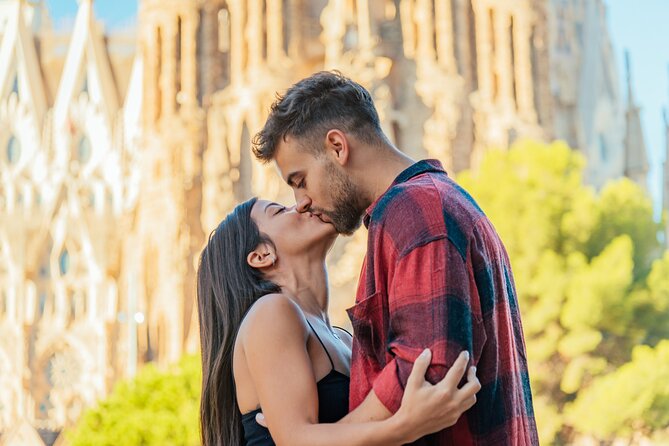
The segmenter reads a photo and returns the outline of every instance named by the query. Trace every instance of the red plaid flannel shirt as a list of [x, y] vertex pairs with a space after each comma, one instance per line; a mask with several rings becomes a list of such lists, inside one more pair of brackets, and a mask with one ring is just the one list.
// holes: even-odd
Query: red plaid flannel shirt
[[427, 378], [434, 383], [441, 379], [463, 349], [469, 350], [482, 385], [475, 406], [465, 413], [454, 426], [417, 441], [415, 445], [537, 445], [538, 441], [528, 374], [524, 341], [514, 282], [507, 253], [493, 226], [469, 194], [449, 178], [438, 161], [428, 160], [416, 163], [400, 174], [388, 191], [368, 208], [364, 221], [368, 229], [368, 249], [361, 275], [355, 305], [347, 310], [355, 331], [351, 369], [350, 409], [357, 407], [372, 389], [383, 404], [393, 413], [398, 410], [413, 363], [423, 349], [429, 346], [433, 355]]

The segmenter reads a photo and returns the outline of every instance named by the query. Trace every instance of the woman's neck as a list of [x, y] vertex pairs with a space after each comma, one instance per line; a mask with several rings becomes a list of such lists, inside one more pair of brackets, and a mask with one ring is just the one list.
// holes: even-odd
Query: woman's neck
[[278, 276], [274, 280], [281, 288], [284, 293], [296, 301], [305, 313], [311, 314], [321, 319], [327, 320], [329, 298], [326, 266], [324, 261], [292, 261], [286, 260], [279, 266]]

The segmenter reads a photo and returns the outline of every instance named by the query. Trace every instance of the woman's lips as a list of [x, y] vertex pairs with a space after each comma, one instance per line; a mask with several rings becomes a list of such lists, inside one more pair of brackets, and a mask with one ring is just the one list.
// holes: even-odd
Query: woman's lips
[[311, 213], [310, 211], [309, 216], [312, 217], [312, 216], [317, 218], [323, 223], [332, 225], [332, 223], [327, 217], [322, 214], [318, 213]]
[[319, 218], [319, 220], [323, 222], [323, 223], [330, 224], [332, 223], [329, 219], [321, 214], [317, 214], [319, 215], [315, 215]]

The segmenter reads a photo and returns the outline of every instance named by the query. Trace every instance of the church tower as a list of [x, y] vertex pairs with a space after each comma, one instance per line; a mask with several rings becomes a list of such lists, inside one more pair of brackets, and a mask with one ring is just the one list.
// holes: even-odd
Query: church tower
[[625, 114], [626, 130], [624, 140], [624, 175], [640, 185], [643, 189], [647, 190], [647, 183], [648, 163], [646, 147], [641, 124], [640, 109], [635, 102], [632, 85], [631, 63], [629, 53], [625, 52], [625, 62], [627, 86], [627, 102]]
[[255, 196], [271, 199], [290, 199], [290, 192], [271, 165], [262, 165], [254, 159], [251, 150], [251, 139], [261, 129], [276, 92], [285, 91], [293, 81], [296, 70], [304, 69], [304, 65], [323, 49], [318, 45], [308, 47], [305, 43], [313, 40], [311, 23], [312, 3], [299, 0], [226, 0], [218, 11], [218, 30], [216, 42], [223, 61], [223, 81], [211, 97], [211, 106], [206, 109], [207, 121], [207, 148], [203, 156], [203, 202], [201, 220], [205, 232], [209, 233], [232, 208], [237, 203]]
[[0, 432], [13, 433], [15, 437], [36, 439], [37, 434], [33, 428], [27, 429], [27, 434], [12, 431], [24, 423], [34, 408], [33, 399], [24, 386], [26, 369], [31, 363], [30, 345], [24, 340], [32, 334], [34, 321], [40, 318], [37, 282], [44, 273], [36, 273], [28, 252], [36, 246], [31, 241], [44, 230], [42, 225], [47, 213], [37, 203], [48, 189], [40, 186], [34, 171], [45, 167], [45, 160], [36, 160], [42, 146], [42, 124], [47, 118], [47, 100], [39, 70], [39, 62], [32, 38], [30, 16], [33, 11], [19, 0], [5, 3], [6, 13], [4, 24], [0, 29], [0, 169], [3, 179], [0, 189], [0, 399]]
[[669, 213], [669, 189], [669, 104], [663, 110], [663, 117], [665, 129], [665, 156], [662, 175], [663, 179], [662, 198], [662, 210], [667, 220], [665, 223], [665, 245], [669, 248]]
[[143, 94], [141, 147], [140, 152], [142, 175], [132, 235], [126, 240], [125, 259], [126, 281], [128, 288], [127, 313], [141, 315], [137, 328], [137, 357], [130, 360], [138, 362], [155, 361], [163, 365], [178, 359], [185, 350], [189, 334], [194, 328], [196, 258], [204, 239], [199, 217], [201, 206], [201, 159], [204, 143], [204, 119], [203, 104], [207, 99], [206, 94], [218, 80], [221, 69], [216, 63], [205, 64], [200, 61], [211, 47], [203, 43], [203, 36], [211, 27], [212, 16], [216, 18], [216, 2], [208, 2], [205, 9], [198, 0], [143, 0], [139, 2], [138, 25], [138, 45], [143, 67], [142, 89]]
[[484, 149], [494, 147], [508, 147], [518, 136], [542, 138], [544, 133], [539, 126], [534, 97], [535, 93], [534, 81], [540, 81], [533, 76], [533, 64], [540, 62], [532, 58], [531, 44], [535, 14], [533, 1], [498, 2], [489, 0], [472, 0], [475, 17], [478, 90], [471, 100], [474, 106], [474, 118], [476, 139], [472, 155], [472, 164], [477, 165]]
[[[42, 2], [3, 1], [0, 49], [0, 148], [0, 170], [4, 179], [0, 191], [0, 417], [0, 431], [6, 444], [33, 444], [38, 431], [43, 443], [52, 445], [62, 429], [78, 419], [82, 410], [104, 396], [118, 376], [115, 336], [119, 330], [117, 307], [121, 277], [119, 264], [123, 233], [119, 230], [127, 221], [128, 209], [132, 207], [132, 158], [122, 126], [137, 127], [132, 114], [124, 108], [101, 25], [93, 15], [93, 0], [80, 0], [70, 39], [58, 54], [47, 54], [55, 31], [39, 24], [45, 13]], [[42, 71], [50, 56], [55, 58], [62, 72]], [[38, 52], [36, 36], [42, 37]], [[123, 59], [131, 65], [132, 56]]]

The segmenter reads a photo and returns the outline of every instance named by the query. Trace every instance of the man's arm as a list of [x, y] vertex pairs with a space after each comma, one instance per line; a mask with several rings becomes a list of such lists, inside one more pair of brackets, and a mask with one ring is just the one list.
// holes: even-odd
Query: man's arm
[[[476, 302], [476, 287], [472, 286], [470, 273], [466, 260], [447, 238], [441, 238], [417, 247], [404, 254], [389, 271], [388, 303], [389, 307], [389, 343], [387, 347], [393, 358], [384, 368], [373, 383], [374, 397], [367, 397], [366, 402], [374, 409], [373, 416], [380, 416], [395, 412], [399, 409], [406, 384], [413, 363], [424, 347], [432, 351], [432, 361], [426, 376], [428, 381], [435, 383], [443, 378], [463, 349], [473, 355], [472, 363], [477, 364], [479, 351], [474, 352], [475, 338], [481, 345], [484, 338], [479, 308]], [[386, 413], [375, 406], [379, 403], [385, 407]]]

